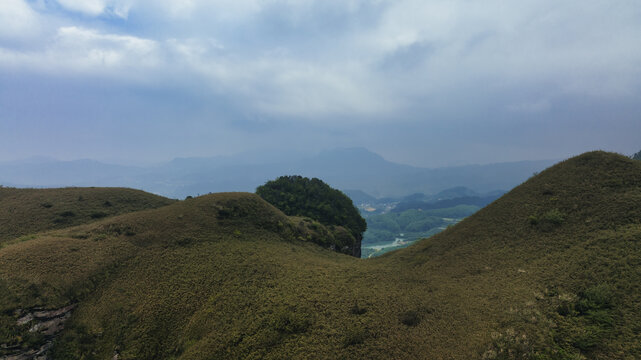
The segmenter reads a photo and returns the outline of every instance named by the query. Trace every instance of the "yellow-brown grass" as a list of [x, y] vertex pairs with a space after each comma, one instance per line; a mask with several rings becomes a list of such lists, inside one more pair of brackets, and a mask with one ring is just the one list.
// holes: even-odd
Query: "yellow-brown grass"
[[94, 221], [105, 217], [172, 204], [172, 200], [138, 190], [122, 188], [73, 188], [51, 189], [23, 189], [0, 187], [0, 247], [3, 243], [19, 237], [50, 229], [59, 229]]
[[54, 307], [76, 302], [80, 303], [53, 350], [54, 358], [111, 358], [116, 351], [120, 359], [317, 358], [444, 359], [632, 359], [641, 357], [640, 313], [641, 295], [641, 164], [614, 154], [595, 152], [571, 159], [539, 174], [470, 218], [436, 236], [399, 251], [366, 261], [329, 251], [308, 241], [308, 237], [332, 233], [321, 225], [300, 227], [302, 219], [289, 218], [253, 194], [232, 193], [204, 196], [157, 209], [123, 215], [72, 228], [39, 234], [33, 239], [0, 248], [0, 343], [25, 336], [25, 328], [15, 327], [14, 309], [35, 306]]

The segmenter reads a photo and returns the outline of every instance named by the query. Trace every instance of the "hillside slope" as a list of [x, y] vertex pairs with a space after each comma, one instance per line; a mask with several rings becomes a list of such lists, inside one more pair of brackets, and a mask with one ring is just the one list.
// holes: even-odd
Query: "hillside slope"
[[[25, 350], [54, 339], [53, 358], [184, 359], [230, 358], [463, 359], [633, 359], [641, 357], [641, 288], [641, 163], [613, 154], [593, 152], [563, 162], [534, 177], [458, 225], [406, 249], [367, 261], [328, 251], [307, 240], [314, 236], [330, 236], [331, 232], [319, 224], [306, 224], [303, 219], [289, 218], [253, 194], [214, 194], [156, 209], [127, 214], [68, 229], [53, 231], [0, 249], [0, 345], [0, 354]], [[36, 324], [65, 317], [65, 330], [45, 332]], [[40, 317], [43, 310], [59, 310]]]
[[[591, 152], [563, 162], [539, 174], [458, 225], [412, 247], [393, 254], [388, 258], [409, 271], [433, 274], [450, 279], [461, 279], [462, 284], [475, 283], [474, 297], [487, 303], [487, 310], [477, 316], [487, 317], [489, 311], [498, 311], [494, 321], [499, 320], [494, 340], [496, 348], [509, 348], [516, 354], [543, 354], [551, 358], [633, 359], [641, 357], [641, 314], [638, 310], [641, 304], [641, 164], [615, 154]], [[481, 317], [473, 323], [483, 323]]]
[[21, 236], [36, 233], [43, 230], [58, 229], [85, 223], [106, 217], [135, 211], [159, 207], [170, 204], [175, 201], [138, 190], [119, 188], [72, 188], [50, 189], [23, 189], [0, 187], [0, 245], [5, 242]]

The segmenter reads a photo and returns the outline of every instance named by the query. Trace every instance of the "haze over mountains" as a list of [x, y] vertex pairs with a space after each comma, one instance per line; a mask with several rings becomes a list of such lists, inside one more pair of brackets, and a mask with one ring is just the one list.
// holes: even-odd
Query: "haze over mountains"
[[0, 163], [0, 184], [7, 186], [33, 187], [88, 186], [122, 186], [136, 188], [169, 197], [178, 198], [213, 192], [234, 191], [254, 191], [256, 187], [280, 175], [291, 174], [320, 178], [335, 188], [346, 190], [360, 190], [374, 197], [403, 196], [414, 193], [432, 194], [456, 186], [463, 186], [480, 193], [510, 189], [540, 171], [553, 164], [554, 160], [527, 161], [479, 165], [471, 165], [430, 169], [389, 162], [379, 155], [363, 148], [342, 148], [322, 152], [316, 155], [305, 157], [291, 156], [286, 160], [272, 159], [243, 155], [224, 157], [198, 158], [178, 158], [168, 162], [149, 167], [114, 165], [91, 160], [60, 161], [47, 158], [34, 158], [22, 161]]

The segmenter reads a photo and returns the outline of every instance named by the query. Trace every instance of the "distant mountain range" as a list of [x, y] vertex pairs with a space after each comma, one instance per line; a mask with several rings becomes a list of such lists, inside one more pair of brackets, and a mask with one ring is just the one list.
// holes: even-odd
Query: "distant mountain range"
[[298, 175], [320, 178], [333, 187], [341, 189], [357, 189], [374, 198], [387, 197], [400, 197], [415, 193], [432, 194], [457, 186], [466, 187], [477, 193], [485, 193], [501, 189], [510, 189], [556, 162], [552, 160], [510, 162], [485, 165], [472, 165], [429, 169], [389, 162], [379, 155], [363, 148], [344, 148], [327, 151], [306, 158], [280, 161], [272, 159], [267, 160], [256, 157], [240, 156], [201, 158], [180, 158], [150, 167], [113, 165], [90, 160], [61, 161], [45, 158], [37, 158], [21, 161], [0, 163], [0, 184], [7, 186], [26, 187], [101, 186], [131, 187], [170, 197], [176, 198], [213, 192], [244, 191], [253, 192], [257, 186], [282, 175]]

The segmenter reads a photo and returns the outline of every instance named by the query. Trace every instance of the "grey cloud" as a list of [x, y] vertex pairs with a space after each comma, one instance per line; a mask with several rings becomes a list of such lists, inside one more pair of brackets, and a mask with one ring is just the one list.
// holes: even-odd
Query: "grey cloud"
[[[222, 151], [235, 147], [228, 139], [251, 141], [256, 146], [271, 146], [295, 135], [291, 147], [363, 145], [409, 158], [420, 149], [436, 152], [440, 147], [454, 147], [445, 158], [464, 157], [472, 148], [478, 162], [511, 146], [510, 156], [523, 156], [536, 149], [536, 141], [561, 154], [593, 144], [611, 144], [616, 150], [634, 146], [629, 133], [639, 127], [634, 125], [641, 86], [641, 9], [632, 2], [590, 1], [498, 1], [473, 2], [460, 0], [336, 1], [237, 0], [207, 1], [96, 0], [93, 10], [76, 1], [66, 0], [61, 6], [14, 0], [0, 4], [0, 14], [25, 8], [38, 32], [27, 39], [10, 33], [0, 38], [0, 76], [19, 75], [33, 80], [31, 93], [45, 93], [43, 82], [65, 89], [54, 103], [40, 101], [38, 115], [29, 107], [28, 90], [9, 94], [19, 79], [0, 85], [0, 108], [12, 108], [12, 132], [27, 132], [17, 124], [43, 114], [81, 126], [92, 115], [104, 135], [104, 145], [117, 136], [110, 118], [129, 119], [119, 124], [137, 135], [149, 129], [188, 148], [187, 153]], [[104, 83], [114, 93], [133, 95], [86, 101], [102, 111], [95, 115], [89, 106], [70, 97], [76, 93], [99, 94]], [[577, 140], [568, 140], [572, 127], [591, 121], [591, 129], [604, 137], [582, 133]], [[558, 129], [570, 144], [548, 145], [565, 139], [550, 135], [546, 129]], [[614, 133], [602, 131], [609, 126], [626, 132], [616, 144]], [[204, 134], [217, 138], [217, 144], [208, 144]], [[68, 90], [68, 80], [73, 79], [75, 90]], [[499, 138], [502, 132], [510, 135], [509, 140]], [[149, 149], [160, 145], [148, 140]], [[0, 122], [9, 122], [5, 112]]]

